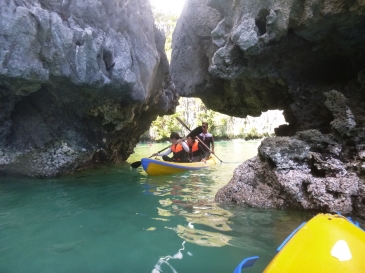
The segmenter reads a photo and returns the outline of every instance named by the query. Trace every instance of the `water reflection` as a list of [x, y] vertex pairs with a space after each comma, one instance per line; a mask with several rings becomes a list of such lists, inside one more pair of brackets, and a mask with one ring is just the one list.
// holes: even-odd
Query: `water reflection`
[[[193, 171], [177, 175], [147, 179], [145, 181], [144, 188], [146, 193], [159, 197], [159, 202], [160, 206], [156, 208], [159, 217], [153, 219], [159, 221], [168, 221], [168, 218], [175, 217], [182, 217], [185, 223], [174, 226], [166, 226], [165, 228], [174, 231], [182, 239], [187, 242], [206, 247], [222, 247], [227, 245], [245, 249], [249, 248], [253, 254], [265, 253], [269, 251], [267, 241], [273, 241], [278, 246], [288, 235], [293, 230], [300, 224], [308, 219], [308, 212], [301, 213], [297, 211], [263, 210], [232, 206], [224, 206], [214, 202], [215, 188], [223, 185], [221, 177], [224, 172], [225, 165], [221, 165], [216, 168], [221, 168], [219, 172], [220, 176], [212, 179], [212, 170]], [[251, 234], [255, 234], [254, 238]]]
[[229, 224], [229, 218], [233, 215], [229, 211], [219, 208], [215, 204], [210, 206], [193, 206], [194, 211], [191, 213], [186, 213], [184, 216], [188, 222], [196, 224], [194, 226], [200, 225], [204, 225], [205, 229], [210, 228], [221, 231], [230, 231], [232, 230]]
[[[217, 144], [215, 148], [219, 156], [224, 162], [208, 169], [161, 177], [149, 177], [142, 168], [134, 169], [127, 163], [80, 172], [74, 175], [49, 179], [39, 179], [0, 177], [0, 272], [35, 272], [39, 273], [84, 272], [96, 273], [103, 272], [177, 272], [181, 273], [201, 271], [206, 272], [231, 272], [244, 257], [260, 254], [260, 260], [255, 263], [255, 272], [261, 272], [273, 256], [277, 247], [300, 223], [311, 218], [311, 213], [283, 210], [261, 210], [232, 205], [221, 205], [214, 202], [214, 194], [230, 180], [234, 169], [247, 158], [254, 156], [259, 142], [229, 142]], [[131, 163], [160, 149], [156, 147], [140, 148]]]
[[179, 237], [187, 241], [201, 246], [210, 247], [221, 247], [229, 244], [228, 242], [232, 239], [231, 237], [218, 232], [213, 232], [202, 230], [192, 228], [188, 226], [187, 227], [179, 225], [176, 228], [172, 228], [166, 227], [173, 230], [177, 233]]
[[175, 231], [179, 237], [188, 242], [203, 246], [216, 247], [221, 247], [228, 244], [232, 240], [231, 236], [221, 233], [232, 230], [228, 224], [229, 218], [233, 216], [230, 212], [219, 207], [214, 203], [212, 203], [214, 193], [210, 189], [210, 183], [206, 178], [208, 177], [203, 172], [202, 174], [191, 172], [180, 175], [169, 176], [165, 177], [166, 181], [162, 181], [158, 182], [158, 179], [150, 179], [153, 181], [147, 181], [148, 185], [144, 184], [144, 188], [148, 194], [152, 194], [160, 197], [159, 203], [162, 207], [157, 207], [159, 218], [155, 219], [159, 221], [166, 221], [168, 217], [174, 217], [179, 216], [185, 219], [187, 225], [167, 226], [165, 228]]

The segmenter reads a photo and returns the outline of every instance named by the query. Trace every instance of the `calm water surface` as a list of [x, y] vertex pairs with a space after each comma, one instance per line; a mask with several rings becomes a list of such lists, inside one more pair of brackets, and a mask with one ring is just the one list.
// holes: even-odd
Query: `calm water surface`
[[244, 257], [256, 255], [260, 256], [254, 267], [243, 272], [261, 272], [274, 255], [277, 247], [299, 224], [311, 218], [313, 214], [295, 211], [253, 209], [237, 206], [224, 206], [213, 202], [216, 192], [229, 181], [235, 168], [245, 160], [254, 156], [260, 143], [256, 141], [216, 142], [216, 153], [224, 163], [205, 170], [188, 172], [177, 175], [150, 177], [140, 168], [132, 169], [129, 164], [164, 148], [168, 144], [141, 144], [136, 147], [136, 153], [131, 156], [128, 161], [118, 165], [80, 172], [70, 176], [48, 179], [40, 179], [0, 177], [0, 273], [17, 272], [54, 272], [138, 272], [168, 273], [173, 272], [183, 273], [200, 272], [232, 272]]

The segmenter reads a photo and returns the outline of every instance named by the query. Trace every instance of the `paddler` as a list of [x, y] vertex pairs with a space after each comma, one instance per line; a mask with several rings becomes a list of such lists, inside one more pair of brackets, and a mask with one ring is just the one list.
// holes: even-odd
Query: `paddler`
[[[151, 156], [162, 156], [162, 157], [164, 161], [175, 162], [183, 163], [190, 162], [189, 159], [189, 148], [187, 144], [182, 140], [177, 132], [172, 132], [170, 136], [170, 140], [172, 144], [171, 147], [164, 152], [160, 153], [155, 153]], [[172, 158], [167, 156], [172, 152], [173, 152], [173, 154]]]
[[195, 136], [189, 136], [187, 137], [187, 141], [190, 151], [189, 156], [190, 154], [190, 161], [193, 162], [205, 161], [206, 159], [204, 155], [205, 153], [205, 151], [201, 143], [200, 143], [196, 140]]

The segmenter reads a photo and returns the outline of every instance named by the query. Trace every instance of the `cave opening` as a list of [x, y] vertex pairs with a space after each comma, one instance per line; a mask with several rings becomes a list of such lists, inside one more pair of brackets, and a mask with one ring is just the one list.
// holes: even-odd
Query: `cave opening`
[[[180, 97], [179, 104], [176, 108], [175, 115], [181, 118], [187, 126], [191, 129], [201, 126], [202, 122], [208, 122], [209, 126], [209, 132], [213, 134], [215, 140], [258, 140], [268, 137], [272, 137], [276, 135], [275, 128], [287, 123], [282, 110], [269, 110], [261, 113], [261, 115], [255, 116], [237, 117], [220, 113], [208, 108], [201, 99], [190, 97]], [[158, 116], [152, 123], [149, 130], [146, 131], [141, 138], [141, 141], [158, 141], [167, 140], [171, 131], [177, 131], [181, 137], [189, 133], [170, 115]]]

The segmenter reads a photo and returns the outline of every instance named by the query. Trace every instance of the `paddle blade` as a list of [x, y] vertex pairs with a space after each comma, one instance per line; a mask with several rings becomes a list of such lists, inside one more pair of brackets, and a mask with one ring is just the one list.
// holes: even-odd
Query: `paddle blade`
[[136, 168], [140, 167], [142, 163], [140, 162], [142, 161], [137, 161], [129, 165], [133, 168]]
[[242, 268], [252, 267], [257, 259], [260, 257], [257, 256], [251, 256], [253, 257], [249, 257], [243, 260], [236, 268], [233, 273], [240, 273], [242, 272]]
[[203, 132], [202, 127], [200, 126], [196, 128], [190, 132], [187, 136], [187, 137], [191, 136], [189, 137], [195, 137], [201, 133]]

